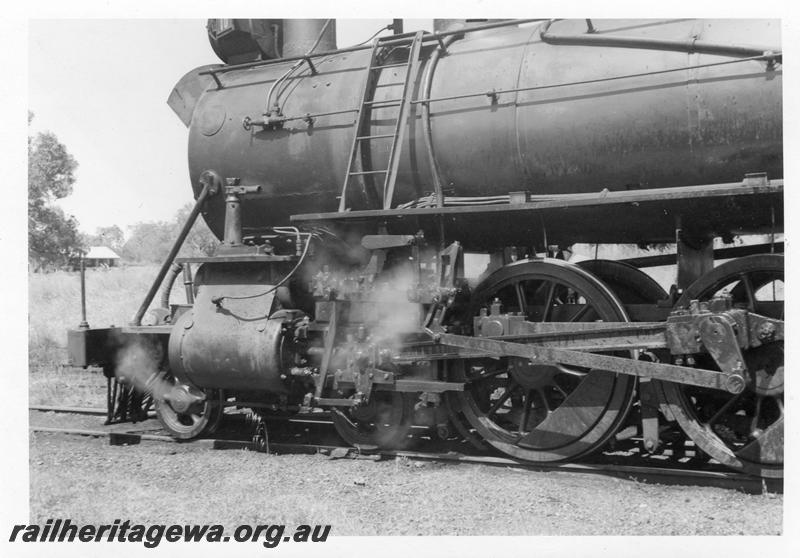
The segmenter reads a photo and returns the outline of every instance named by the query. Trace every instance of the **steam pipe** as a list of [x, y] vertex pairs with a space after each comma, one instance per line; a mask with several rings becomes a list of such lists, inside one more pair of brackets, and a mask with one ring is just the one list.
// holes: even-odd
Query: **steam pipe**
[[552, 24], [559, 20], [549, 20], [542, 28], [540, 32], [540, 39], [547, 44], [555, 45], [612, 47], [682, 52], [724, 56], [745, 57], [757, 56], [780, 51], [779, 47], [774, 49], [754, 46], [742, 46], [711, 43], [694, 39], [682, 41], [647, 38], [606, 35], [598, 34], [596, 29], [592, 32], [590, 27], [590, 34], [582, 35], [555, 35], [548, 32]]
[[194, 304], [194, 300], [193, 281], [191, 264], [185, 263], [183, 270], [183, 281], [185, 289], [186, 299], [187, 304]]
[[[310, 56], [320, 43], [333, 20], [331, 19], [327, 19], [311, 47], [305, 52], [293, 66], [277, 80], [272, 85], [268, 93], [266, 102], [265, 113], [267, 113], [272, 109], [272, 105], [271, 101], [273, 93], [281, 83], [287, 79], [290, 75], [302, 65], [302, 61], [306, 61], [310, 64], [309, 56]], [[277, 108], [278, 102], [276, 98], [275, 104]]]
[[[432, 134], [432, 129], [430, 119], [430, 103], [423, 103], [423, 116], [424, 142], [431, 170], [436, 199], [436, 203], [437, 207], [443, 207], [444, 201], [442, 183], [433, 147]], [[423, 98], [429, 98], [431, 89], [434, 72], [440, 56], [445, 53], [446, 49], [458, 36], [452, 35], [445, 38], [439, 47], [433, 53], [429, 60], [424, 78], [423, 93]]]
[[169, 300], [171, 291], [175, 281], [183, 269], [183, 265], [178, 263], [172, 263], [167, 277], [160, 294], [160, 307], [169, 309]]
[[176, 256], [183, 244], [199, 214], [202, 206], [208, 197], [214, 195], [219, 192], [222, 182], [221, 178], [213, 171], [206, 171], [201, 174], [200, 181], [203, 187], [183, 227], [159, 271], [144, 300], [130, 323], [134, 326], [139, 326], [144, 315], [150, 305]]

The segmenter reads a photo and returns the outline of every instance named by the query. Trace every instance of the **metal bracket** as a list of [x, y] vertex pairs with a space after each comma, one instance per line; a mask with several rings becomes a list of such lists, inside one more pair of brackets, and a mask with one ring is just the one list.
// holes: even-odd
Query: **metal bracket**
[[640, 408], [643, 446], [645, 451], [652, 453], [656, 451], [660, 443], [659, 434], [659, 405], [658, 396], [650, 378], [639, 378], [639, 388]]
[[767, 175], [767, 173], [763, 172], [757, 173], [749, 173], [745, 174], [742, 184], [744, 186], [756, 188], [761, 187], [765, 188], [769, 186], [769, 181]]
[[736, 333], [731, 322], [725, 316], [713, 315], [702, 320], [700, 324], [700, 336], [703, 344], [719, 366], [722, 371], [728, 373], [727, 390], [736, 393], [740, 392], [744, 387], [744, 380], [743, 375], [746, 371], [744, 359], [737, 341]]
[[307, 63], [311, 71], [312, 75], [316, 75], [318, 72], [311, 59], [309, 56], [305, 56], [303, 60]]

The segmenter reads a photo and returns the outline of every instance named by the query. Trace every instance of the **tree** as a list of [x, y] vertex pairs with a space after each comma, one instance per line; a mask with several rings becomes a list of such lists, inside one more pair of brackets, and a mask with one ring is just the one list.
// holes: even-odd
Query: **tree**
[[[55, 201], [71, 194], [75, 178], [74, 173], [78, 166], [76, 161], [54, 134], [47, 132], [42, 132], [33, 137], [28, 136], [28, 181], [29, 195], [28, 206], [29, 238], [29, 259], [37, 271], [49, 267], [63, 266], [84, 249], [78, 229], [78, 223], [74, 217], [65, 215], [62, 209], [55, 205]], [[29, 125], [34, 116], [29, 110], [28, 117]]]
[[125, 260], [137, 262], [160, 263], [165, 259], [175, 239], [172, 223], [163, 222], [140, 222], [131, 226], [129, 239], [122, 248], [121, 255]]
[[[219, 244], [219, 242], [214, 234], [210, 230], [202, 217], [198, 216], [197, 220], [188, 235], [180, 252], [180, 256], [213, 256]], [[192, 209], [193, 204], [189, 203], [185, 205], [176, 213], [174, 227], [174, 235], [176, 238], [187, 219]]]
[[[178, 236], [192, 208], [192, 204], [187, 204], [176, 213], [172, 222], [140, 222], [130, 227], [130, 235], [128, 240], [121, 249], [121, 256], [127, 260], [136, 262], [161, 263], [165, 259]], [[180, 257], [207, 256], [213, 256], [219, 243], [202, 218], [198, 218], [187, 237], [179, 253]]]

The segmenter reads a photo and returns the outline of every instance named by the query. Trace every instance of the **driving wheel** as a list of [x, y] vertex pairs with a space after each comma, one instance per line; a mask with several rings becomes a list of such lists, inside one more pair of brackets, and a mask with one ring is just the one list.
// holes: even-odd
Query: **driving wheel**
[[[747, 371], [746, 388], [738, 394], [662, 381], [661, 388], [666, 404], [679, 424], [699, 448], [724, 465], [751, 474], [769, 478], [781, 478], [783, 474], [784, 408], [784, 344], [782, 339], [743, 351]], [[678, 307], [685, 308], [691, 300], [707, 300], [716, 295], [726, 292], [732, 296], [734, 305], [774, 319], [784, 320], [784, 264], [782, 255], [769, 254], [751, 256], [733, 260], [718, 267], [699, 279], [687, 289], [677, 303]], [[697, 366], [719, 370], [712, 358], [707, 355], [697, 361]]]
[[[549, 462], [575, 459], [599, 448], [616, 432], [630, 408], [634, 395], [635, 377], [605, 371], [553, 363], [533, 364], [527, 359], [509, 357], [464, 360], [460, 379], [466, 383], [464, 391], [457, 393], [462, 411], [471, 425], [489, 444], [514, 457], [534, 462]], [[474, 316], [486, 305], [499, 301], [503, 313], [519, 312], [532, 322], [628, 322], [622, 303], [600, 280], [577, 266], [558, 260], [522, 260], [504, 267], [490, 275], [476, 290], [471, 304]], [[630, 356], [630, 353], [615, 353], [619, 356]]]

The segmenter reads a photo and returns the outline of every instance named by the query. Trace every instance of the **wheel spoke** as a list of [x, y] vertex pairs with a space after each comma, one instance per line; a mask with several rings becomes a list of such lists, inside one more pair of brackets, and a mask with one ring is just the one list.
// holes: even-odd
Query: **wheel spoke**
[[546, 294], [541, 322], [546, 322], [550, 316], [550, 311], [552, 306], [554, 302], [555, 293], [556, 289], [556, 283], [552, 281], [548, 283], [548, 289]]
[[520, 313], [521, 312], [527, 316], [527, 308], [523, 286], [523, 282], [520, 281], [515, 284], [515, 292]]
[[495, 402], [486, 413], [487, 417], [492, 415], [496, 413], [504, 404], [510, 397], [513, 390], [506, 386], [505, 392]]
[[758, 395], [756, 399], [755, 410], [752, 419], [750, 427], [750, 435], [754, 436], [758, 428], [759, 420], [761, 417], [761, 412], [764, 396]]
[[755, 295], [754, 288], [751, 279], [747, 273], [741, 273], [739, 276], [741, 282], [745, 289], [746, 294], [748, 301], [747, 306], [750, 311], [755, 311], [756, 300]]
[[728, 410], [731, 406], [741, 398], [744, 392], [735, 395], [728, 399], [728, 401], [719, 409], [717, 411], [705, 424], [710, 427], [722, 416], [724, 412]]
[[530, 416], [531, 398], [531, 390], [526, 390], [523, 396], [522, 405], [522, 413], [519, 426], [518, 432], [521, 436], [526, 430], [528, 421]]
[[557, 383], [554, 378], [552, 383], [551, 385], [565, 398], [568, 396], [567, 392], [559, 385]]
[[547, 399], [546, 395], [544, 391], [540, 389], [537, 389], [536, 391], [543, 403], [548, 415], [552, 412], [552, 409]]
[[585, 314], [587, 314], [590, 309], [591, 311], [591, 307], [589, 304], [585, 304], [578, 312], [567, 321], [572, 322], [576, 322], [583, 318]]

